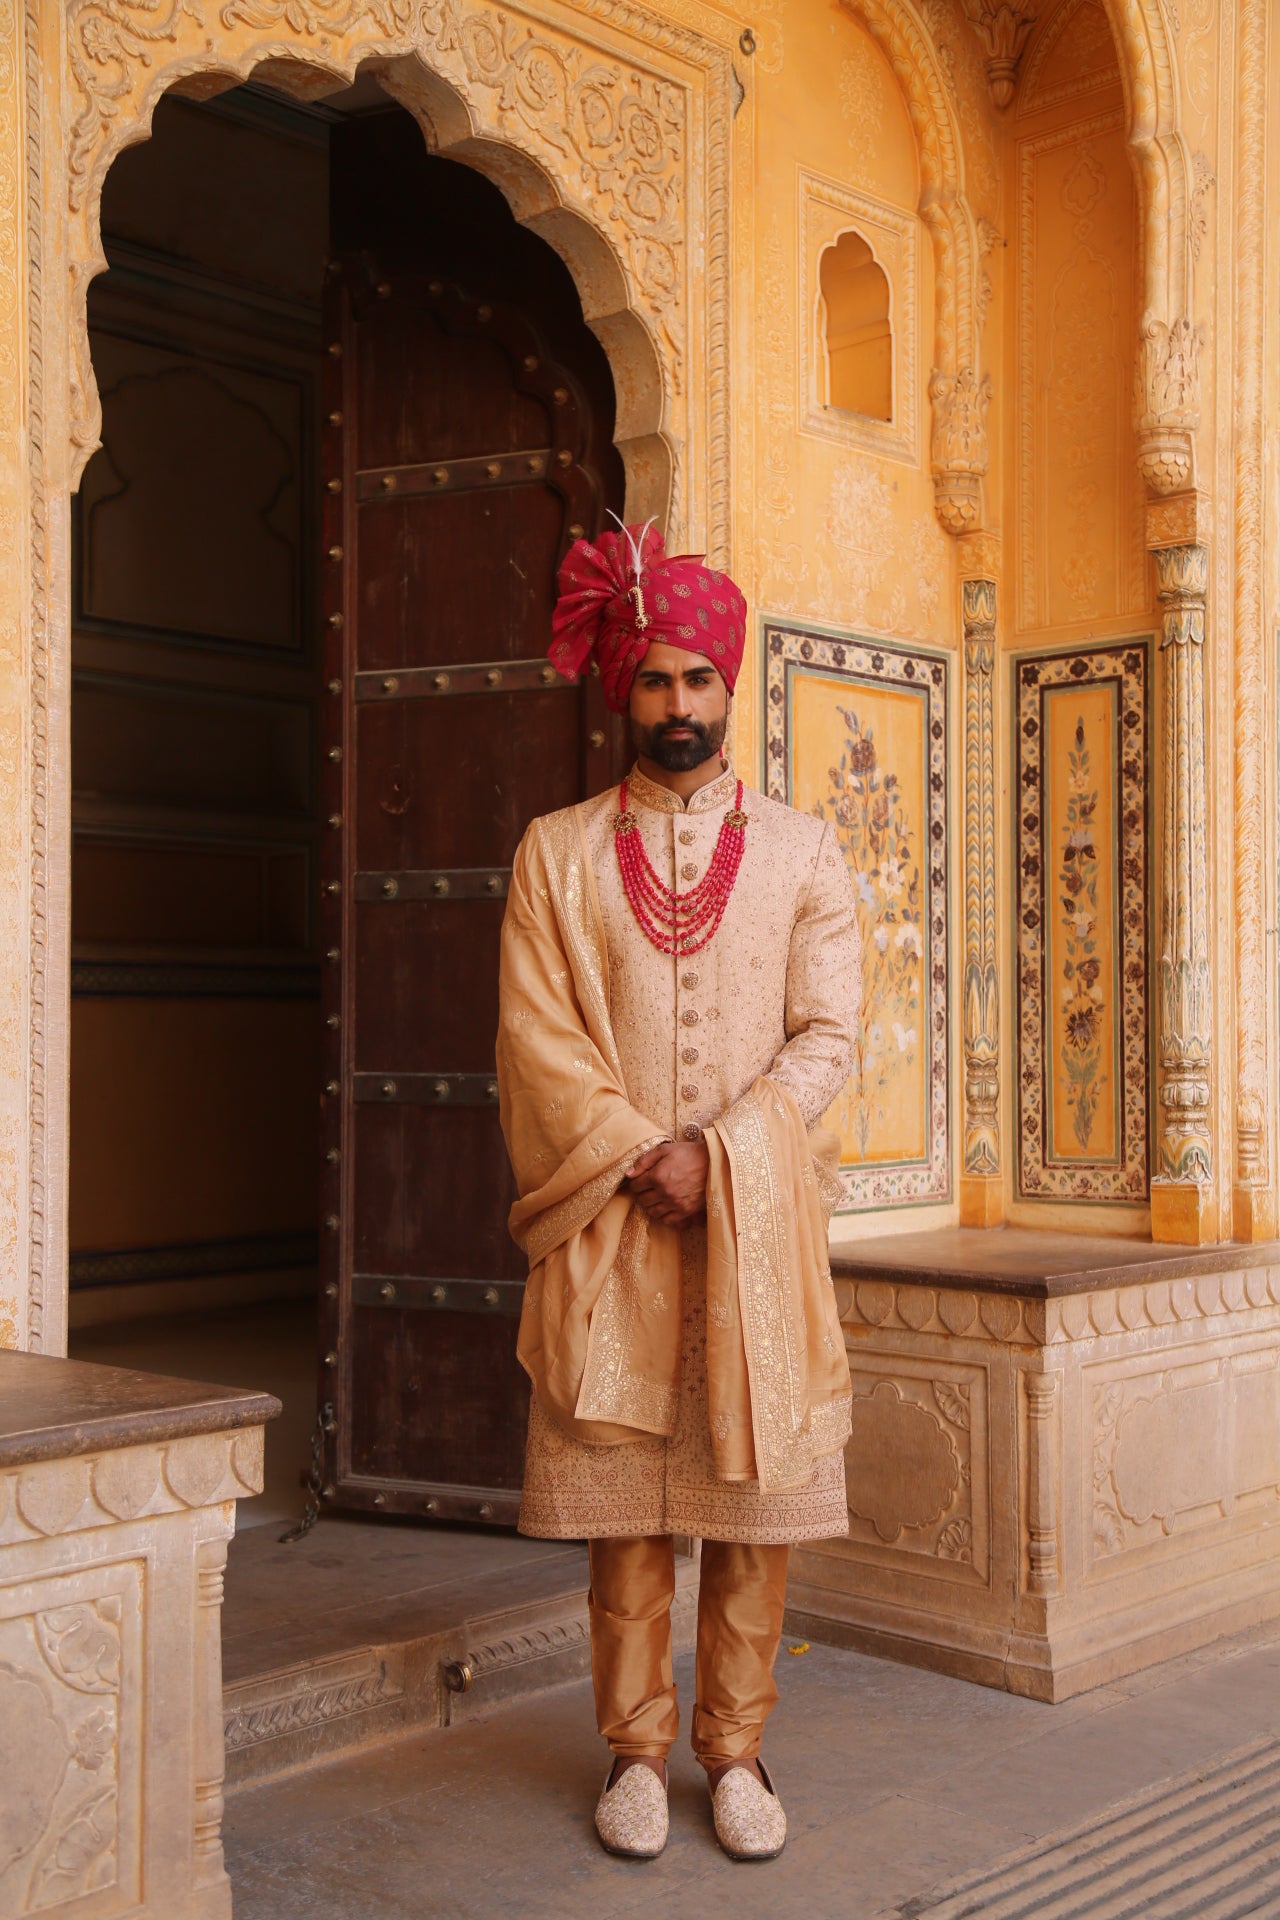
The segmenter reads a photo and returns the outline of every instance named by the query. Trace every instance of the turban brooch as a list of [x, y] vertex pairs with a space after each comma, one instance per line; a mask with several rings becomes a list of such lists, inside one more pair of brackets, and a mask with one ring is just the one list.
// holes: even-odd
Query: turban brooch
[[710, 568], [699, 555], [666, 556], [662, 538], [651, 522], [644, 527], [624, 527], [573, 543], [558, 572], [559, 597], [553, 616], [549, 660], [562, 676], [576, 682], [593, 656], [598, 665], [607, 707], [625, 713], [635, 675], [652, 641], [706, 656], [732, 692], [742, 662], [746, 631], [746, 600], [726, 574]]

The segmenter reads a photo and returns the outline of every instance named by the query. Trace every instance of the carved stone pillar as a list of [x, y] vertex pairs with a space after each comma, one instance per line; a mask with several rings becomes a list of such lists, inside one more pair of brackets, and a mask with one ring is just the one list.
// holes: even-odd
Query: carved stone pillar
[[224, 1537], [205, 1540], [196, 1549], [197, 1606], [196, 1631], [201, 1712], [195, 1730], [196, 1762], [193, 1853], [193, 1888], [201, 1920], [231, 1915], [230, 1888], [225, 1869], [221, 1831], [224, 1808], [225, 1749], [222, 1710], [221, 1616], [228, 1545]]
[[1268, 602], [1264, 557], [1268, 514], [1268, 461], [1264, 428], [1266, 409], [1266, 182], [1257, 160], [1266, 143], [1268, 87], [1267, 0], [1242, 0], [1237, 16], [1237, 142], [1234, 334], [1235, 491], [1234, 496], [1235, 581], [1233, 639], [1234, 815], [1232, 825], [1234, 879], [1235, 1157], [1232, 1200], [1232, 1237], [1243, 1240], [1270, 1240], [1277, 1230], [1273, 1174], [1275, 1006], [1274, 971], [1268, 940], [1268, 873], [1274, 870], [1275, 850], [1267, 797], [1268, 738], [1273, 710], [1267, 696]]
[[1003, 1185], [1000, 1174], [999, 1113], [996, 802], [994, 748], [994, 686], [997, 590], [994, 580], [981, 578], [963, 581], [962, 598], [965, 688], [965, 943], [963, 985], [964, 1108], [963, 1172], [960, 1185], [960, 1221], [965, 1226], [992, 1227], [1003, 1220]]
[[955, 536], [970, 533], [981, 524], [982, 512], [981, 487], [989, 462], [986, 421], [991, 395], [991, 379], [966, 366], [951, 374], [935, 370], [930, 380], [929, 393], [933, 408], [931, 466], [937, 515], [944, 528]]
[[1195, 436], [1200, 420], [1199, 354], [1205, 340], [1205, 327], [1182, 315], [1169, 320], [1149, 311], [1143, 317], [1139, 342], [1137, 430], [1140, 469], [1147, 484], [1156, 495], [1174, 495], [1188, 488], [1193, 482]]
[[1159, 967], [1160, 1171], [1152, 1183], [1152, 1235], [1158, 1240], [1198, 1245], [1218, 1237], [1210, 1119], [1211, 998], [1208, 927], [1204, 658], [1208, 549], [1199, 543], [1158, 548], [1154, 554], [1163, 619], [1163, 797]]
[[1027, 1372], [1022, 1376], [1026, 1395], [1026, 1439], [1027, 1583], [1029, 1592], [1051, 1596], [1059, 1591], [1060, 1579], [1056, 1485], [1056, 1475], [1059, 1374], [1052, 1372]]

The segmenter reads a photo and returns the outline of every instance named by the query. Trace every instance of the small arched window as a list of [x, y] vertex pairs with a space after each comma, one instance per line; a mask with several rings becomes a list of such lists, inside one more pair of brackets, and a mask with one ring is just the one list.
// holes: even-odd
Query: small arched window
[[889, 281], [864, 238], [855, 230], [847, 230], [823, 253], [819, 268], [820, 320], [825, 340], [826, 388], [824, 405], [884, 422], [892, 421], [892, 346]]

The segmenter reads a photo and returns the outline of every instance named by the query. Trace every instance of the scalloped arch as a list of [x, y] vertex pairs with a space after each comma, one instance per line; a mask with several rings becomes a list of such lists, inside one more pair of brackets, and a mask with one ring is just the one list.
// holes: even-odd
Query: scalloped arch
[[977, 373], [981, 363], [979, 279], [981, 254], [976, 217], [964, 191], [963, 145], [958, 113], [931, 37], [909, 0], [841, 0], [842, 7], [872, 36], [888, 60], [901, 89], [919, 151], [922, 189], [919, 211], [934, 243], [936, 294], [934, 367], [946, 377], [966, 367]]
[[982, 261], [984, 248], [979, 222], [965, 189], [963, 144], [958, 111], [933, 40], [909, 0], [839, 0], [842, 7], [871, 35], [887, 58], [900, 86], [917, 143], [921, 169], [920, 215], [932, 239], [935, 262], [935, 313], [933, 363], [928, 389], [933, 408], [931, 463], [938, 517], [946, 530], [957, 535], [974, 531], [983, 518], [981, 484], [989, 464], [986, 417], [991, 387], [983, 370], [982, 331], [986, 305]]
[[[932, 39], [912, 0], [840, 0], [840, 5], [870, 33], [885, 54], [900, 84], [918, 144], [922, 176], [921, 215], [933, 238], [936, 268], [935, 369], [930, 388], [935, 410], [933, 464], [940, 516], [951, 532], [971, 531], [979, 521], [978, 485], [987, 465], [985, 414], [987, 387], [982, 369], [982, 235], [965, 190], [964, 147], [956, 106]], [[1145, 337], [1153, 323], [1161, 334], [1191, 318], [1193, 302], [1188, 150], [1178, 124], [1177, 73], [1159, 0], [1103, 0], [1116, 44], [1142, 212], [1144, 292], [1141, 321]], [[1151, 483], [1165, 486], [1158, 461], [1143, 466]], [[1176, 424], [1183, 438], [1188, 440], [1197, 421], [1187, 417]]]
[[[1193, 254], [1190, 243], [1189, 199], [1191, 171], [1185, 142], [1179, 131], [1177, 75], [1164, 18], [1156, 0], [1098, 0], [1110, 27], [1124, 95], [1127, 134], [1139, 183], [1144, 236], [1145, 279], [1143, 308], [1165, 322], [1190, 313]], [[1070, 27], [1071, 1], [1067, 0], [1039, 23], [1019, 84], [1021, 89], [1032, 83], [1043, 53]]]
[[[658, 517], [675, 539], [686, 540], [701, 522], [708, 552], [728, 552], [728, 59], [720, 47], [615, 0], [583, 0], [581, 26], [571, 33], [535, 8], [519, 13], [471, 0], [224, 0], [72, 0], [66, 36], [71, 127], [66, 148], [70, 296], [72, 485], [99, 441], [100, 410], [88, 347], [87, 285], [106, 264], [99, 232], [102, 185], [122, 148], [147, 138], [157, 102], [170, 89], [205, 97], [256, 76], [306, 100], [373, 68], [389, 94], [415, 115], [431, 148], [484, 172], [506, 195], [516, 218], [546, 239], [564, 259], [611, 365], [617, 398], [616, 440], [626, 468], [628, 513]], [[707, 291], [694, 324], [688, 260], [692, 167], [701, 159]], [[687, 341], [695, 330], [704, 342], [708, 379], [699, 397], [706, 429], [694, 459]], [[591, 31], [616, 16], [636, 46], [634, 59]], [[690, 66], [711, 83], [695, 105]], [[661, 53], [676, 55], [664, 73]]]
[[1191, 169], [1186, 141], [1178, 126], [1178, 82], [1166, 23], [1158, 0], [1103, 0], [1116, 44], [1125, 101], [1128, 140], [1133, 149], [1141, 199], [1144, 241], [1144, 308], [1165, 324], [1192, 313], [1192, 256], [1189, 193]]
[[73, 347], [72, 411], [73, 487], [100, 441], [101, 409], [88, 345], [87, 292], [90, 282], [107, 264], [99, 230], [102, 188], [111, 164], [124, 147], [147, 139], [159, 98], [175, 88], [207, 97], [257, 75], [282, 90], [308, 99], [373, 66], [389, 94], [415, 116], [430, 149], [473, 167], [500, 188], [518, 220], [545, 239], [561, 255], [575, 280], [586, 320], [601, 341], [613, 372], [617, 406], [615, 440], [625, 465], [628, 515], [656, 516], [665, 524], [672, 506], [677, 449], [663, 428], [663, 373], [653, 335], [630, 302], [625, 267], [614, 247], [584, 214], [564, 202], [551, 172], [529, 153], [510, 143], [478, 134], [461, 95], [414, 54], [385, 61], [361, 55], [349, 61], [287, 58], [275, 50], [264, 55], [176, 65], [154, 73], [134, 116], [118, 122], [98, 144], [80, 197], [87, 248], [71, 260]]

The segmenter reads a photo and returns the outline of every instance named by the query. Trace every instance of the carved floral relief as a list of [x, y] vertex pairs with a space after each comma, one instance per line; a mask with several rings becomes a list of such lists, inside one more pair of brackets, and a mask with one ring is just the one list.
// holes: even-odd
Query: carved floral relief
[[985, 1581], [989, 1578], [989, 1525], [987, 1463], [987, 1376], [982, 1369], [952, 1362], [897, 1365], [886, 1356], [851, 1356], [852, 1432], [846, 1451], [846, 1479], [851, 1545], [857, 1557], [911, 1556], [912, 1571], [921, 1571], [921, 1562], [943, 1577]]
[[1184, 1365], [1170, 1365], [1166, 1354], [1159, 1368], [1106, 1376], [1094, 1383], [1091, 1396], [1091, 1433], [1093, 1470], [1092, 1559], [1098, 1562], [1135, 1549], [1155, 1549], [1180, 1534], [1227, 1528], [1243, 1508], [1280, 1512], [1280, 1358], [1273, 1344], [1252, 1340], [1235, 1348], [1230, 1359], [1188, 1355]]
[[863, 947], [863, 999], [851, 1078], [827, 1118], [842, 1141], [842, 1176], [850, 1208], [947, 1198], [950, 1191], [947, 818], [947, 711], [949, 663], [925, 652], [769, 625], [766, 630], [768, 792], [833, 823], [852, 875]]
[[0, 1715], [7, 1764], [0, 1760], [0, 1913], [16, 1914], [90, 1903], [94, 1913], [132, 1908], [140, 1892], [134, 1843], [140, 1788], [141, 1747], [124, 1724], [141, 1706], [142, 1673], [130, 1683], [136, 1702], [122, 1692], [127, 1662], [136, 1661], [141, 1614], [141, 1568], [128, 1562], [89, 1574], [58, 1575], [0, 1595]]

